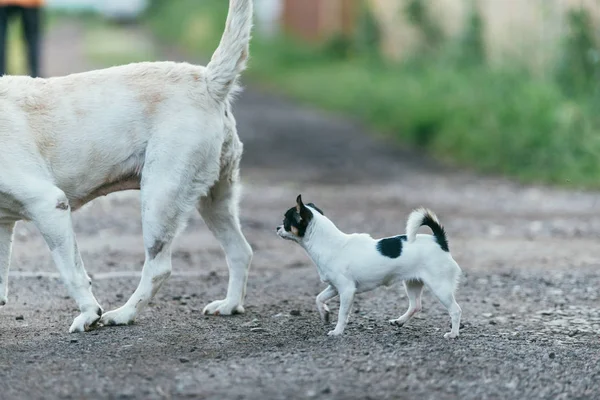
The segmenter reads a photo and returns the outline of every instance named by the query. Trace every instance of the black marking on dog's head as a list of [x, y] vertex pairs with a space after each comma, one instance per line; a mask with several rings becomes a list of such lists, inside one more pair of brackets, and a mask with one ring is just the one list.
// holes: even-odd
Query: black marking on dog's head
[[407, 240], [406, 234], [398, 236], [387, 238], [382, 239], [377, 242], [377, 249], [380, 253], [382, 255], [389, 258], [398, 258], [402, 253], [403, 242]]
[[313, 218], [313, 214], [310, 209], [305, 206], [302, 201], [301, 195], [298, 195], [296, 202], [296, 206], [289, 209], [284, 216], [283, 227], [286, 232], [290, 232], [296, 236], [303, 237], [310, 222]]

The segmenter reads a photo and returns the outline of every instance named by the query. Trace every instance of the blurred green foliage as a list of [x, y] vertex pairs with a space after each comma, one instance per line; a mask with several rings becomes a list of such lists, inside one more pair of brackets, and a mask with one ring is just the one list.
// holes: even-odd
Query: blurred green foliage
[[586, 94], [593, 90], [597, 92], [600, 87], [600, 44], [595, 33], [598, 28], [594, 27], [591, 19], [588, 13], [583, 10], [573, 10], [568, 14], [569, 26], [569, 32], [566, 37], [564, 43], [564, 50], [562, 59], [558, 69], [557, 77], [558, 81], [566, 92], [572, 95]]
[[[387, 62], [379, 53], [381, 35], [375, 19], [365, 7], [352, 37], [335, 37], [321, 45], [311, 45], [283, 36], [267, 40], [256, 33], [252, 43], [249, 76], [303, 101], [330, 110], [352, 115], [408, 144], [423, 148], [446, 161], [492, 173], [503, 173], [524, 181], [588, 187], [600, 187], [600, 118], [598, 48], [589, 19], [584, 12], [573, 13], [570, 18], [570, 35], [565, 39], [562, 61], [554, 74], [536, 75], [530, 72], [516, 59], [510, 69], [491, 68], [486, 62], [483, 21], [474, 7], [460, 39], [445, 38], [422, 0], [402, 0], [407, 2], [403, 10], [421, 33], [424, 48], [412, 58], [399, 63]], [[223, 0], [154, 0], [148, 16], [149, 23], [159, 37], [181, 45], [189, 51], [201, 55], [209, 55], [217, 46], [224, 24], [228, 2]]]
[[7, 30], [7, 41], [6, 58], [7, 62], [6, 69], [7, 73], [13, 75], [23, 75], [28, 73], [28, 69], [25, 50], [25, 44], [23, 39], [21, 22], [18, 20], [10, 23]]
[[421, 34], [422, 40], [421, 48], [422, 52], [429, 53], [439, 51], [445, 40], [444, 33], [435, 19], [431, 14], [427, 1], [423, 0], [405, 0], [404, 12], [409, 21], [417, 28]]
[[481, 65], [485, 63], [486, 57], [486, 53], [484, 39], [484, 23], [482, 18], [476, 7], [475, 0], [471, 0], [470, 12], [464, 32], [459, 42], [459, 57], [464, 64]]
[[361, 2], [361, 7], [359, 15], [357, 19], [357, 24], [352, 43], [355, 49], [355, 54], [360, 55], [376, 62], [381, 62], [381, 56], [380, 51], [382, 40], [382, 34], [375, 16], [365, 2]]

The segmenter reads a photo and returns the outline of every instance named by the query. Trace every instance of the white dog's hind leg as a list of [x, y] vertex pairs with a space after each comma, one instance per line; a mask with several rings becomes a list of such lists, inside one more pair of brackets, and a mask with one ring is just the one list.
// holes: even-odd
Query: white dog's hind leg
[[322, 320], [326, 323], [329, 323], [330, 311], [328, 307], [325, 303], [330, 300], [336, 297], [338, 294], [337, 290], [331, 285], [330, 285], [316, 297], [316, 305]]
[[7, 301], [8, 289], [8, 277], [11, 255], [13, 235], [15, 223], [10, 223], [6, 224], [0, 224], [0, 306], [5, 305]]
[[448, 280], [439, 281], [432, 280], [426, 282], [427, 285], [434, 294], [447, 309], [451, 318], [452, 324], [451, 332], [444, 334], [444, 338], [454, 338], [458, 336], [462, 311], [460, 307], [457, 303], [454, 296], [454, 290], [455, 282]]
[[422, 307], [421, 302], [421, 295], [424, 284], [418, 280], [409, 280], [404, 282], [405, 289], [409, 300], [409, 305], [408, 309], [405, 314], [397, 319], [388, 320], [390, 324], [398, 326], [402, 326], [408, 322], [414, 315], [420, 311]]
[[213, 301], [204, 308], [203, 313], [215, 315], [228, 315], [244, 312], [243, 304], [245, 299], [247, 281], [249, 270], [253, 255], [252, 250], [241, 231], [238, 214], [238, 200], [236, 182], [222, 180], [213, 187], [209, 195], [201, 199], [198, 205], [198, 209], [203, 219], [213, 234], [220, 243], [225, 253], [229, 271], [229, 280], [226, 298], [222, 300]]
[[171, 247], [173, 241], [193, 207], [194, 202], [190, 200], [191, 196], [188, 188], [183, 189], [175, 183], [166, 188], [163, 182], [168, 182], [168, 177], [162, 177], [147, 181], [152, 182], [151, 186], [143, 183], [141, 188], [142, 206], [142, 220], [145, 251], [145, 260], [140, 281], [136, 289], [124, 306], [106, 313], [102, 316], [101, 323], [105, 325], [126, 325], [134, 323], [136, 318], [152, 299], [171, 274]]
[[340, 308], [338, 314], [338, 320], [335, 329], [327, 333], [330, 336], [337, 336], [341, 335], [344, 331], [348, 321], [356, 290], [354, 283], [348, 283], [343, 287], [338, 288], [338, 292], [340, 296]]
[[37, 187], [36, 192], [31, 194], [27, 207], [27, 212], [29, 217], [40, 231], [51, 251], [53, 259], [67, 287], [70, 294], [75, 300], [79, 307], [81, 313], [74, 321], [70, 328], [70, 333], [86, 331], [99, 321], [103, 311], [92, 293], [91, 280], [87, 274], [77, 246], [71, 220], [71, 212], [67, 197], [59, 188], [38, 182], [29, 187]]

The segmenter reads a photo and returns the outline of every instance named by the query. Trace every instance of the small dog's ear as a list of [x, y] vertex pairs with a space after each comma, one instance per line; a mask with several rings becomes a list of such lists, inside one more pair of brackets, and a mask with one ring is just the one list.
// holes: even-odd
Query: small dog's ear
[[301, 195], [298, 195], [297, 200], [296, 210], [300, 216], [301, 220], [308, 222], [312, 219], [312, 212], [306, 207], [302, 201]]
[[306, 208], [305, 207], [302, 201], [301, 194], [299, 194], [296, 200], [297, 204], [296, 205], [296, 209], [298, 213], [301, 213], [302, 209]]

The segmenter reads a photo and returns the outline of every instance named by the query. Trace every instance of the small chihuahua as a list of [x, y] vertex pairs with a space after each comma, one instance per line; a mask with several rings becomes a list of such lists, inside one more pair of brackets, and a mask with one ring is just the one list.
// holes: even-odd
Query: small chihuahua
[[[329, 322], [329, 307], [324, 303], [340, 295], [340, 304], [337, 325], [328, 335], [337, 336], [342, 334], [346, 326], [355, 294], [372, 290], [382, 285], [389, 286], [398, 281], [403, 281], [409, 300], [409, 307], [405, 314], [397, 319], [388, 321], [393, 325], [402, 326], [421, 310], [421, 295], [423, 286], [427, 285], [449, 312], [452, 323], [451, 332], [445, 333], [444, 338], [454, 338], [458, 336], [462, 310], [455, 300], [454, 293], [462, 271], [449, 252], [448, 243], [445, 231], [434, 213], [424, 208], [417, 209], [410, 214], [407, 222], [406, 235], [392, 237], [376, 240], [367, 234], [344, 234], [312, 203], [304, 205], [300, 194], [296, 200], [296, 206], [289, 209], [284, 216], [283, 225], [277, 227], [277, 233], [281, 238], [297, 242], [304, 248], [316, 266], [321, 280], [330, 285], [316, 297], [317, 308], [324, 322]], [[416, 234], [420, 226], [428, 226], [434, 235]]]

